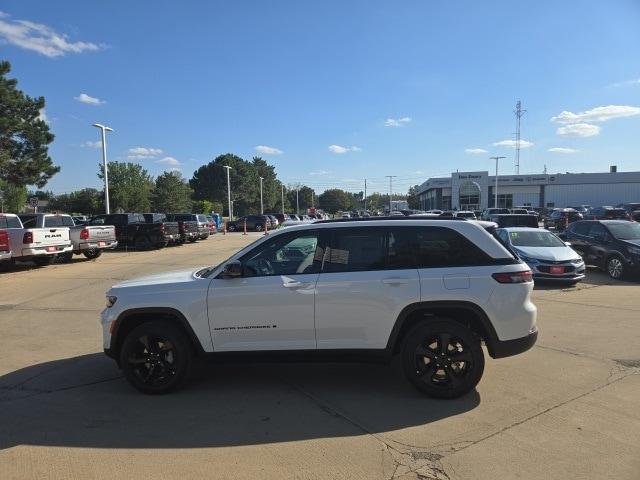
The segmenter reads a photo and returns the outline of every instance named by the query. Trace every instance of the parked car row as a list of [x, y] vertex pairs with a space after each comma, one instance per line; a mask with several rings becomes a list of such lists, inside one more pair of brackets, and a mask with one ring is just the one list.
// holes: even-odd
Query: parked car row
[[35, 213], [33, 214], [0, 214], [0, 268], [6, 268], [18, 261], [31, 261], [40, 266], [49, 265], [55, 261], [70, 262], [74, 255], [82, 255], [89, 259], [98, 258], [105, 249], [113, 249], [119, 246], [127, 246], [142, 250], [164, 247], [171, 244], [175, 245], [207, 238], [218, 230], [214, 217], [199, 214], [123, 213], [98, 215], [89, 219], [85, 217], [54, 213]]
[[311, 222], [328, 218], [326, 214], [303, 215], [275, 213], [268, 213], [261, 215], [245, 215], [240, 217], [235, 220], [227, 222], [226, 229], [231, 232], [242, 231], [255, 231], [272, 230], [287, 224], [305, 222]]

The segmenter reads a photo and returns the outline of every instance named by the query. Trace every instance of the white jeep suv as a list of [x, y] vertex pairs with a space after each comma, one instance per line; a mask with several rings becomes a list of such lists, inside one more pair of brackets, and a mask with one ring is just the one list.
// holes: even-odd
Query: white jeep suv
[[430, 220], [401, 217], [390, 219], [337, 220], [294, 226], [261, 238], [216, 267], [162, 274], [120, 283], [107, 292], [107, 308], [101, 313], [105, 353], [116, 360], [130, 384], [145, 393], [164, 393], [185, 383], [195, 357], [230, 357], [249, 352], [268, 359], [275, 355], [296, 360], [348, 358], [362, 360], [387, 360], [400, 353], [406, 378], [418, 389], [434, 397], [455, 398], [473, 389], [482, 377], [484, 362], [481, 340], [494, 359], [527, 351], [537, 339], [536, 308], [529, 299], [533, 286], [531, 271], [477, 224], [466, 220]]

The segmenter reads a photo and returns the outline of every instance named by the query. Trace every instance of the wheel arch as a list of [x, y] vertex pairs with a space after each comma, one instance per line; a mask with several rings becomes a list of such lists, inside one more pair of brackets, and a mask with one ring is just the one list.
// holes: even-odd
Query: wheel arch
[[399, 353], [401, 344], [404, 337], [416, 324], [423, 322], [427, 322], [431, 319], [444, 318], [449, 318], [466, 326], [483, 339], [492, 358], [496, 353], [495, 348], [498, 338], [494, 328], [484, 310], [479, 306], [471, 302], [461, 301], [428, 301], [414, 303], [407, 306], [400, 312], [389, 337], [386, 349], [390, 354]]
[[110, 350], [114, 358], [118, 359], [121, 346], [128, 333], [138, 326], [146, 322], [154, 320], [162, 320], [177, 326], [185, 332], [193, 347], [196, 356], [204, 355], [205, 352], [200, 341], [185, 316], [179, 310], [168, 307], [150, 307], [146, 308], [138, 308], [127, 310], [121, 313], [116, 320], [114, 329], [112, 334]]

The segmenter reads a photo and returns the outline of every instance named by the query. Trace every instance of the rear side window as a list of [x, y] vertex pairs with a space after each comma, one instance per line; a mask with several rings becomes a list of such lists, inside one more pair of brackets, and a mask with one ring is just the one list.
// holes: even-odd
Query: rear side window
[[22, 228], [22, 226], [18, 217], [10, 216], [6, 216], [0, 215], [0, 229], [3, 228]]
[[25, 229], [26, 228], [34, 228], [36, 227], [36, 223], [37, 217], [34, 215], [21, 215], [20, 218]]
[[589, 236], [592, 237], [602, 236], [606, 235], [607, 231], [603, 225], [599, 223], [595, 222], [591, 224], [591, 227], [589, 232]]
[[590, 229], [591, 223], [587, 222], [575, 222], [569, 226], [569, 230], [574, 233], [580, 235], [588, 235]]
[[406, 248], [413, 252], [415, 268], [459, 267], [485, 265], [493, 263], [493, 259], [482, 250], [455, 230], [444, 227], [411, 227], [412, 235], [404, 235], [408, 244]]
[[377, 229], [373, 228], [345, 229], [341, 228], [333, 232], [330, 246], [326, 248], [323, 258], [323, 272], [345, 272], [360, 271], [383, 270], [387, 268], [388, 230], [381, 228]]

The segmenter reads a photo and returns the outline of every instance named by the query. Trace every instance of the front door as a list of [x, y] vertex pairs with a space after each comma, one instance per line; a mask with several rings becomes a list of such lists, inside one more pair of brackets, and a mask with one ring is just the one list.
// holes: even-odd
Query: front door
[[306, 230], [278, 235], [258, 245], [240, 258], [244, 272], [241, 277], [229, 278], [218, 277], [212, 280], [208, 296], [208, 311], [211, 331], [215, 351], [303, 350], [316, 348], [314, 316], [315, 289], [320, 263], [316, 256], [318, 245], [318, 232]]

